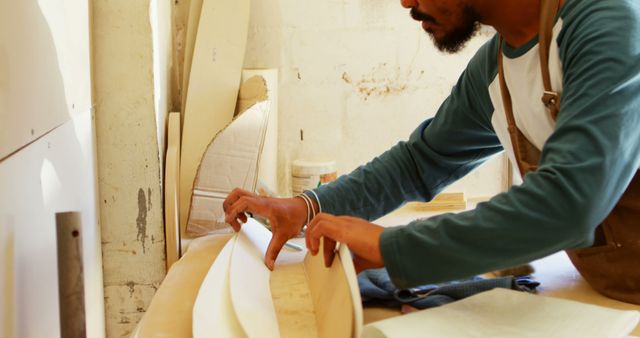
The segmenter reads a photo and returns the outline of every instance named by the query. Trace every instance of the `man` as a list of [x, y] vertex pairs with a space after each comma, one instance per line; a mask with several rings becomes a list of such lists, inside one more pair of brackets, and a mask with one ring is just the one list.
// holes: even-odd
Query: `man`
[[[560, 94], [547, 101], [560, 105], [557, 115], [539, 99], [545, 92], [539, 51], [544, 51], [538, 44], [541, 8], [540, 0], [400, 0], [442, 51], [456, 52], [474, 34], [480, 23], [493, 26], [498, 34], [478, 51], [433, 119], [423, 122], [405, 142], [401, 142], [374, 160], [332, 183], [301, 196], [287, 199], [262, 198], [241, 190], [233, 191], [225, 201], [226, 219], [237, 231], [246, 219], [245, 212], [260, 214], [270, 219], [274, 232], [265, 260], [270, 269], [285, 242], [298, 233], [313, 211], [323, 211], [310, 222], [306, 235], [307, 247], [316, 255], [320, 239], [324, 237], [325, 263], [331, 262], [335, 241], [346, 243], [354, 254], [357, 269], [385, 266], [395, 284], [400, 287], [447, 281], [525, 263], [561, 250], [568, 250], [573, 261], [593, 287], [611, 297], [640, 304], [640, 189], [634, 177], [640, 164], [640, 2], [636, 0], [565, 0], [559, 2], [553, 28], [548, 60], [551, 87]], [[469, 172], [489, 157], [504, 150], [525, 175], [523, 183], [466, 212], [442, 215], [413, 222], [405, 226], [386, 229], [369, 222], [412, 200], [429, 201], [445, 187]], [[524, 170], [524, 142], [536, 155], [531, 171]], [[501, 87], [497, 55], [502, 57], [504, 82]]]

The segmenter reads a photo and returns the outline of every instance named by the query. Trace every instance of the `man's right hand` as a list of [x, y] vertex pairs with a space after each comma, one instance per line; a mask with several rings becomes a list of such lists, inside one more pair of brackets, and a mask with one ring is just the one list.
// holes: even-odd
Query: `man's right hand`
[[270, 270], [273, 270], [276, 258], [284, 245], [288, 240], [299, 234], [304, 224], [307, 220], [307, 207], [305, 202], [300, 198], [273, 198], [261, 196], [238, 188], [236, 188], [228, 195], [223, 204], [223, 208], [225, 212], [225, 221], [232, 226], [236, 232], [240, 230], [242, 224], [247, 221], [247, 213], [261, 216], [269, 220], [272, 230], [272, 238], [267, 249], [265, 257], [265, 263]]

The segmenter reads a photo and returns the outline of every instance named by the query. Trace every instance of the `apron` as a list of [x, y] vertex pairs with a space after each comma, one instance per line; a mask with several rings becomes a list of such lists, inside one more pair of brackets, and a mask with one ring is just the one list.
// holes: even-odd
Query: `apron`
[[[620, 200], [603, 222], [596, 228], [593, 247], [566, 250], [571, 262], [593, 289], [608, 297], [629, 303], [640, 304], [640, 176], [637, 172]], [[523, 177], [528, 173], [537, 169], [541, 153], [523, 134], [516, 126], [512, 108], [511, 97], [505, 82], [502, 60], [502, 38], [498, 55], [498, 64], [501, 93], [505, 109], [510, 137], [519, 171]], [[560, 95], [552, 90], [548, 65], [548, 56], [552, 33], [552, 29], [559, 6], [559, 0], [541, 0], [540, 30], [539, 39], [540, 60], [544, 89], [542, 100], [555, 122], [560, 108]]]

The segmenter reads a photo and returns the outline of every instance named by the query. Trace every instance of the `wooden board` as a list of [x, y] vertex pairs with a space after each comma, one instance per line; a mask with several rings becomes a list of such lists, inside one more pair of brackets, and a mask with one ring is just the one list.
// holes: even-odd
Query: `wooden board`
[[413, 202], [407, 203], [407, 207], [417, 211], [446, 211], [465, 210], [467, 207], [467, 202], [464, 193], [441, 193], [435, 197], [432, 201], [428, 202]]
[[189, 0], [189, 8], [186, 21], [187, 21], [186, 26], [187, 26], [184, 40], [184, 51], [182, 75], [180, 79], [181, 83], [181, 112], [185, 112], [186, 99], [188, 88], [191, 68], [195, 44], [202, 8], [203, 0]]
[[178, 202], [179, 186], [180, 140], [180, 113], [169, 113], [168, 123], [167, 146], [165, 168], [164, 201], [165, 205], [165, 230], [166, 252], [166, 263], [167, 271], [181, 257], [181, 251]]
[[182, 132], [180, 178], [180, 219], [181, 229], [184, 229], [189, 211], [191, 194], [197, 169], [207, 146], [219, 131], [232, 120], [237, 99], [248, 31], [249, 11], [249, 0], [224, 1], [206, 0], [203, 3], [195, 44], [184, 113], [184, 121]]

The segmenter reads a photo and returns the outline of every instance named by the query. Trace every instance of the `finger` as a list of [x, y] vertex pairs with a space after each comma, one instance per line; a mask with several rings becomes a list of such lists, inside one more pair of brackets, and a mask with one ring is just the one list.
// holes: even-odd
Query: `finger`
[[313, 255], [317, 254], [319, 250], [320, 243], [320, 239], [324, 237], [328, 237], [335, 241], [341, 241], [340, 232], [333, 216], [325, 216], [313, 221], [311, 226], [308, 230], [310, 243], [309, 244], [309, 248]]
[[242, 223], [246, 223], [248, 219], [247, 214], [243, 212], [243, 213], [238, 214], [238, 217]]
[[324, 238], [323, 236], [323, 245], [324, 259], [325, 267], [329, 267], [332, 265], [335, 255], [336, 241], [335, 241], [330, 238], [325, 236]]
[[288, 239], [286, 236], [274, 235], [271, 240], [267, 249], [265, 256], [265, 263], [267, 267], [271, 270], [273, 270], [277, 257], [282, 248]]
[[227, 197], [223, 203], [223, 209], [225, 212], [236, 202], [242, 197], [245, 196], [254, 196], [254, 194], [239, 188], [235, 188], [232, 192], [227, 195]]
[[312, 233], [313, 229], [317, 227], [317, 224], [325, 219], [322, 215], [323, 214], [321, 214], [317, 216], [307, 224], [307, 228], [305, 234], [305, 243], [312, 255], [316, 255], [318, 251], [318, 249], [319, 243], [312, 238]]
[[241, 225], [238, 221], [242, 214], [245, 218], [244, 213], [247, 209], [247, 198], [242, 198], [233, 204], [233, 205], [226, 213], [225, 222], [231, 225], [236, 232], [240, 230]]

